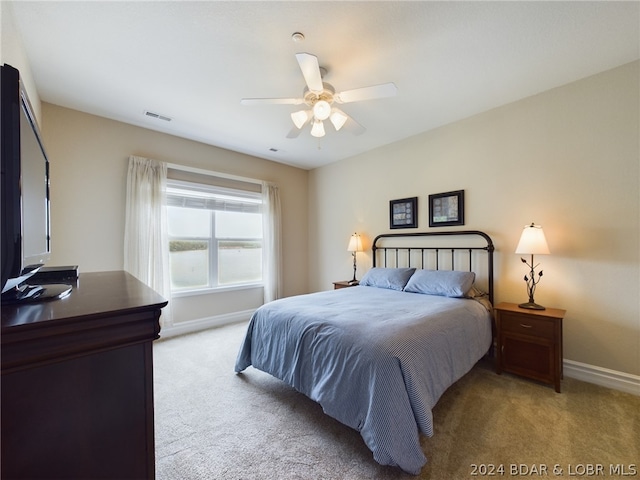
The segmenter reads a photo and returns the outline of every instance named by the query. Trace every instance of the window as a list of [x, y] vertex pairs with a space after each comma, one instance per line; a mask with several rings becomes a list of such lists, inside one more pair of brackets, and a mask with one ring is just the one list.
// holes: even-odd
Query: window
[[168, 223], [168, 233], [170, 245], [170, 271], [172, 291], [191, 290], [262, 283], [262, 198], [259, 192], [169, 179], [167, 183]]

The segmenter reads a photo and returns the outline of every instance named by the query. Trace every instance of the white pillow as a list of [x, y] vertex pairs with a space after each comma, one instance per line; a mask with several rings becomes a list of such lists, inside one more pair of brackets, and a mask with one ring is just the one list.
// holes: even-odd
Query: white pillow
[[367, 286], [397, 290], [402, 291], [407, 282], [414, 272], [416, 268], [391, 268], [373, 267], [364, 275], [359, 284], [362, 286]]
[[426, 270], [418, 269], [410, 278], [404, 289], [405, 292], [418, 293], [451, 297], [464, 297], [471, 288], [475, 279], [475, 273], [464, 271], [430, 270]]

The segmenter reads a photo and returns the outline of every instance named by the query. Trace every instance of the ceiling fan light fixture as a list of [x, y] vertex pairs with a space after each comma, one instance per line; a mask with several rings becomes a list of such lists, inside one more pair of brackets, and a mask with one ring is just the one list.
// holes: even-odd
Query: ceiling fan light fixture
[[309, 118], [309, 114], [310, 112], [305, 110], [302, 110], [291, 113], [291, 118], [293, 122], [298, 129], [300, 129], [308, 122]]
[[338, 131], [343, 127], [346, 122], [348, 118], [344, 113], [339, 110], [335, 109], [334, 108], [330, 116], [330, 120], [334, 127], [335, 127], [336, 131]]
[[330, 117], [331, 111], [331, 106], [327, 101], [323, 100], [318, 100], [313, 106], [313, 113], [316, 119], [321, 120], [321, 121], [325, 120]]
[[[320, 67], [317, 56], [303, 52], [294, 54], [305, 82], [302, 98], [242, 98], [240, 104], [245, 105], [263, 105], [267, 104], [286, 105], [298, 105], [306, 109], [289, 113], [294, 124], [285, 138], [297, 138], [305, 126], [311, 123], [311, 135], [318, 138], [325, 136], [324, 120], [329, 119], [335, 130], [339, 131], [343, 128], [355, 135], [360, 135], [367, 130], [351, 117], [332, 105], [395, 96], [398, 88], [392, 83], [381, 84], [344, 91], [336, 93], [335, 88], [323, 80], [327, 72], [326, 68]], [[294, 32], [291, 38], [295, 41], [300, 41], [304, 39], [304, 35], [300, 32]]]
[[313, 123], [311, 131], [311, 135], [317, 138], [323, 137], [325, 135], [325, 131], [323, 123], [321, 120], [316, 119]]

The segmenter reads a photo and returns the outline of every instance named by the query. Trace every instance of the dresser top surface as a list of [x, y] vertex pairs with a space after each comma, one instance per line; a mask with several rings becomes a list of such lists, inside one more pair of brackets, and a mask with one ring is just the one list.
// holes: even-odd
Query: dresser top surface
[[111, 271], [107, 272], [94, 272], [81, 274], [75, 282], [64, 282], [72, 284], [73, 289], [67, 297], [61, 299], [38, 301], [2, 306], [2, 331], [21, 326], [34, 326], [57, 320], [120, 312], [124, 312], [152, 308], [161, 308], [168, 304], [166, 300], [156, 292], [125, 271]]

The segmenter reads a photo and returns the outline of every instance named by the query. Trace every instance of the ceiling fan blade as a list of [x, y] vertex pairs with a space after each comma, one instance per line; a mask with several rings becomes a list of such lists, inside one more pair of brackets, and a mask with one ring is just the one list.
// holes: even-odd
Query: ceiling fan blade
[[240, 100], [241, 105], [249, 106], [258, 105], [276, 104], [285, 105], [298, 105], [304, 103], [304, 99], [300, 98], [245, 98]]
[[322, 78], [317, 58], [316, 56], [306, 53], [297, 53], [296, 57], [308, 88], [311, 92], [319, 92], [323, 91], [323, 87]]
[[393, 82], [384, 84], [366, 87], [345, 91], [338, 93], [334, 96], [335, 101], [339, 103], [347, 103], [372, 99], [382, 98], [394, 96], [397, 94], [397, 88]]
[[342, 129], [347, 131], [354, 135], [359, 135], [363, 134], [367, 129], [364, 127], [347, 114], [345, 114], [348, 118], [344, 125]]
[[293, 126], [286, 136], [286, 138], [292, 139], [297, 138], [302, 130], [303, 129], [299, 129], [295, 126]]

